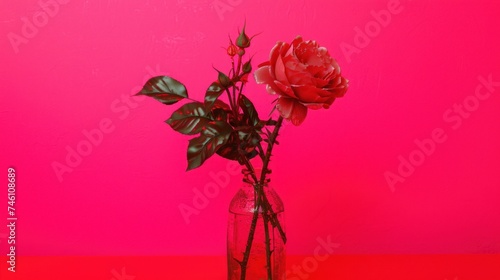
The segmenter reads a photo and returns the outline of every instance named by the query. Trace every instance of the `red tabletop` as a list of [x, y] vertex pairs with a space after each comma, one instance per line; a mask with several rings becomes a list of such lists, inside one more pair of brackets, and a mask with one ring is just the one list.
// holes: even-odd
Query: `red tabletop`
[[[325, 259], [319, 260], [313, 256], [288, 256], [287, 260], [289, 272], [287, 280], [364, 279], [388, 280], [392, 279], [405, 280], [417, 279], [426, 280], [483, 280], [500, 280], [500, 255], [490, 255], [332, 255]], [[16, 273], [7, 270], [8, 265], [6, 257], [1, 258], [0, 279], [45, 280], [77, 280], [82, 279], [91, 280], [142, 280], [165, 279], [181, 279], [192, 280], [196, 279], [217, 280], [225, 280], [226, 261], [224, 256], [143, 256], [121, 257], [63, 256], [57, 257], [26, 257], [18, 256], [16, 260]]]

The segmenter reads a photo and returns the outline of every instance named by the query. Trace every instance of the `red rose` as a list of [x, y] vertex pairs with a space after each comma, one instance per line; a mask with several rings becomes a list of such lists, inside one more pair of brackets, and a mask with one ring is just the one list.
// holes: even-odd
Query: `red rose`
[[346, 93], [348, 86], [348, 80], [341, 76], [340, 68], [337, 62], [329, 54], [326, 48], [319, 46], [316, 41], [305, 41], [299, 36], [290, 44], [279, 42], [271, 51], [270, 56], [270, 60], [259, 65], [259, 69], [255, 73], [256, 82], [260, 84], [266, 84], [267, 91], [272, 94], [278, 94], [279, 96], [276, 107], [282, 116], [286, 119], [291, 121], [295, 125], [300, 125], [306, 117], [308, 108], [312, 109], [327, 108], [331, 105], [336, 98], [341, 97]]

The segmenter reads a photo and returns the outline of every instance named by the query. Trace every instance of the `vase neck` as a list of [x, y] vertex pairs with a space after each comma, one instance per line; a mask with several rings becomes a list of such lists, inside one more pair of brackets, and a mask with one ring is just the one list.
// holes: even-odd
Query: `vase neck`
[[[243, 187], [245, 189], [252, 189], [252, 190], [254, 189], [254, 185], [253, 183], [243, 182], [242, 188]], [[270, 188], [269, 184], [264, 184], [263, 187], [264, 185], [264, 189], [266, 189]]]
[[259, 184], [262, 182], [264, 187], [269, 187], [269, 184], [270, 180], [269, 175], [271, 172], [269, 169], [267, 173], [266, 178], [262, 181], [261, 175], [262, 177], [262, 169], [260, 168], [254, 168], [254, 172], [249, 171], [248, 169], [244, 169], [242, 170], [243, 176], [243, 187], [252, 187], [252, 189], [254, 185]]

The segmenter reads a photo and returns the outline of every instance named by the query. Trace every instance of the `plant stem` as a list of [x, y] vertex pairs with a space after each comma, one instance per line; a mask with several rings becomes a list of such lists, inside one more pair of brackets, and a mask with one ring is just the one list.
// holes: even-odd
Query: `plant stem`
[[268, 144], [267, 149], [263, 163], [262, 171], [262, 175], [260, 179], [260, 183], [263, 184], [265, 181], [265, 177], [268, 172], [268, 168], [272, 151], [278, 135], [279, 130], [281, 127], [283, 121], [283, 117], [281, 116], [280, 116], [271, 135], [270, 135], [268, 140], [269, 140]]
[[[266, 175], [268, 172], [268, 168], [274, 145], [276, 143], [276, 139], [278, 135], [279, 130], [282, 126], [283, 118], [284, 117], [280, 116], [271, 135], [269, 136], [269, 140], [266, 153], [263, 162], [262, 174], [260, 180], [260, 184], [263, 185], [266, 179]], [[285, 244], [287, 240], [286, 235], [282, 227], [277, 218], [277, 216], [274, 212], [266, 196], [264, 194], [263, 199], [263, 203], [265, 210], [270, 212], [271, 223], [278, 228], [278, 230], [282, 239]]]
[[240, 70], [241, 68], [242, 56], [238, 55], [238, 61], [237, 68], [235, 74], [235, 75], [239, 75]]
[[232, 87], [232, 95], [233, 101], [232, 101], [236, 109], [235, 110], [235, 115], [239, 109], [239, 105], [237, 101], [236, 100], [236, 87], [235, 83]]
[[263, 188], [266, 182], [266, 177], [269, 172], [268, 170], [270, 159], [274, 145], [283, 121], [283, 117], [280, 116], [274, 129], [268, 140], [269, 140], [267, 150], [263, 160], [263, 167], [260, 176], [260, 180], [256, 176], [254, 168], [248, 159], [243, 154], [240, 158], [248, 170], [251, 177], [252, 177], [255, 197], [257, 197], [248, 238], [243, 258], [244, 259], [240, 262], [241, 272], [240, 280], [245, 280], [247, 267], [258, 221], [260, 208], [262, 207], [262, 215], [264, 224], [266, 248], [266, 257], [268, 280], [272, 279], [271, 252], [270, 248], [269, 221], [275, 227], [277, 227], [283, 242], [286, 243], [286, 235], [281, 225], [266, 196]]
[[250, 162], [246, 157], [242, 155], [241, 157], [254, 181], [252, 185], [253, 185], [254, 189], [254, 197], [256, 197], [256, 201], [248, 238], [243, 258], [244, 259], [240, 262], [241, 272], [240, 280], [245, 280], [246, 276], [246, 271], [251, 250], [258, 220], [259, 213], [261, 205], [261, 200], [262, 196], [259, 194], [261, 193], [259, 189], [258, 182], [254, 169]]
[[[238, 97], [237, 99], [236, 90], [236, 82], [238, 81], [233, 81], [232, 92], [233, 93], [232, 97], [233, 99], [233, 103], [236, 108], [238, 108], [239, 104], [239, 96], [242, 89], [243, 88], [240, 88], [238, 93]], [[233, 67], [234, 75], [233, 80], [234, 80], [237, 76], [239, 81], [240, 70], [241, 68], [241, 56], [238, 56], [238, 62], [237, 67], [238, 68], [234, 69], [234, 59], [233, 62]], [[235, 111], [235, 115], [239, 112]]]
[[265, 158], [264, 150], [260, 142], [259, 142], [257, 146], [257, 147], [259, 154], [259, 155], [262, 160], [262, 162]]
[[237, 104], [239, 104], [241, 96], [241, 94], [243, 91], [244, 85], [245, 85], [242, 81], [241, 83], [240, 90], [238, 91], [237, 100]]
[[[264, 194], [263, 201], [263, 208], [267, 208], [266, 210], [270, 212], [270, 221], [273, 226], [277, 227], [279, 233], [285, 245], [287, 243], [287, 239], [286, 234], [279, 221], [277, 217], [277, 215], [272, 208], [266, 196]], [[268, 206], [269, 204], [269, 207], [266, 206]]]
[[268, 280], [272, 280], [272, 267], [271, 258], [272, 252], [270, 246], [269, 224], [269, 220], [267, 216], [264, 212], [263, 217], [265, 235], [266, 259], [266, 263]]
[[232, 98], [231, 99], [231, 94], [228, 88], [225, 88], [225, 90], [228, 96], [228, 98], [230, 105], [231, 109], [232, 109], [235, 120], [237, 120], [238, 117], [236, 104], [234, 104]]
[[257, 200], [254, 211], [250, 230], [243, 259], [240, 263], [241, 269], [241, 275], [240, 280], [245, 280], [246, 276], [246, 271], [249, 259], [254, 237], [258, 219], [260, 205], [261, 199], [257, 195]]

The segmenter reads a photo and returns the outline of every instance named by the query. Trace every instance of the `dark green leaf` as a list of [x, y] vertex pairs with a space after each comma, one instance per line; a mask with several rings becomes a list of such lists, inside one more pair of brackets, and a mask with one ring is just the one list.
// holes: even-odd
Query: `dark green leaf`
[[226, 144], [222, 146], [217, 150], [217, 154], [222, 157], [228, 159], [233, 160], [237, 160], [239, 157], [238, 147], [236, 139], [238, 137], [236, 132], [232, 132]]
[[255, 147], [248, 148], [244, 150], [242, 149], [238, 149], [236, 142], [227, 141], [231, 143], [229, 143], [221, 147], [217, 152], [218, 155], [224, 158], [231, 160], [239, 160], [241, 153], [242, 152], [244, 156], [248, 159], [251, 159], [258, 155], [258, 153]]
[[219, 109], [219, 108], [224, 110], [228, 112], [232, 112], [230, 106], [228, 104], [221, 100], [216, 100], [213, 105], [212, 109]]
[[215, 102], [223, 92], [224, 90], [220, 85], [219, 83], [215, 82], [213, 82], [207, 90], [205, 95], [205, 99], [204, 102], [207, 109], [210, 110], [212, 106], [213, 106]]
[[187, 170], [191, 170], [200, 166], [220, 148], [226, 144], [231, 134], [232, 130], [231, 126], [224, 122], [216, 121], [212, 121], [204, 128], [200, 136], [196, 138], [191, 139], [189, 143], [187, 155], [188, 161], [188, 166]]
[[197, 102], [193, 102], [184, 105], [174, 112], [170, 118], [166, 121], [174, 130], [184, 134], [190, 135], [200, 133], [204, 127], [206, 127], [211, 120], [206, 116], [207, 112], [203, 103]]
[[136, 95], [144, 95], [152, 97], [161, 102], [167, 105], [173, 104], [184, 98], [187, 98], [188, 96], [186, 87], [178, 81], [170, 77], [166, 76], [158, 76], [152, 78], [148, 80], [141, 91]]
[[244, 120], [246, 120], [248, 124], [254, 126], [258, 125], [259, 121], [258, 113], [255, 108], [253, 104], [246, 96], [242, 94], [240, 97], [239, 104], [243, 111], [243, 116]]
[[222, 101], [217, 99], [214, 103], [211, 109], [211, 116], [213, 120], [228, 122], [228, 116], [233, 115], [233, 113], [229, 105]]
[[217, 152], [217, 154], [225, 158], [232, 160], [239, 160], [241, 155], [245, 156], [247, 159], [251, 159], [259, 154], [256, 150], [256, 146], [262, 141], [262, 137], [257, 133], [253, 127], [247, 126], [242, 127], [236, 127], [234, 131], [226, 144], [220, 148]]

